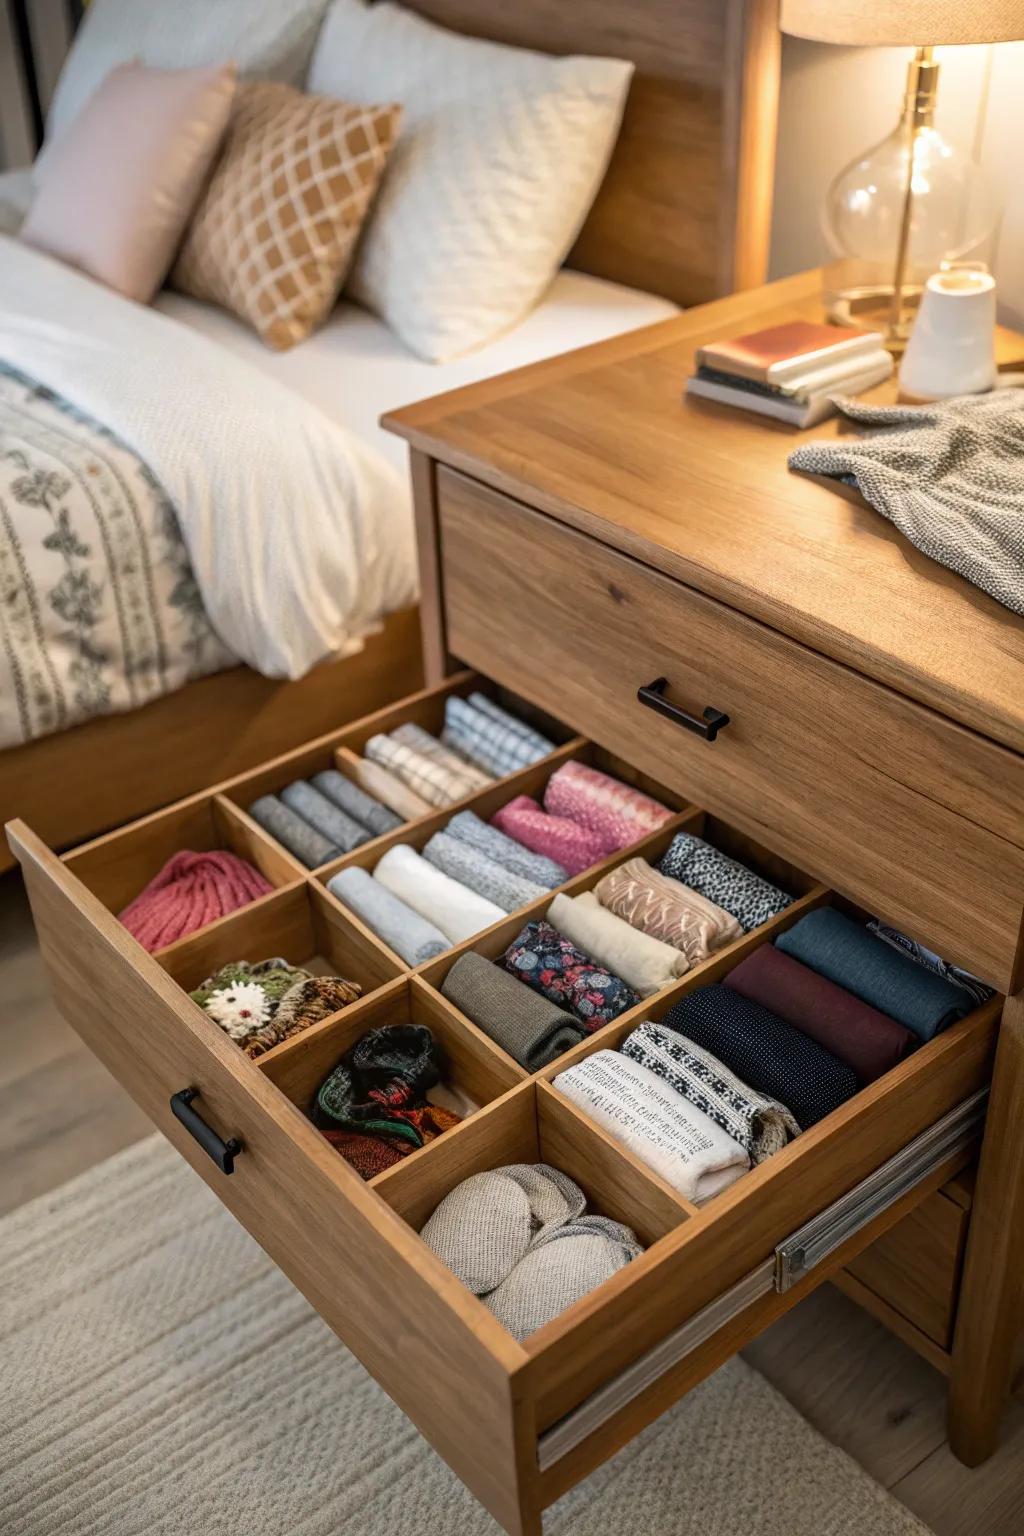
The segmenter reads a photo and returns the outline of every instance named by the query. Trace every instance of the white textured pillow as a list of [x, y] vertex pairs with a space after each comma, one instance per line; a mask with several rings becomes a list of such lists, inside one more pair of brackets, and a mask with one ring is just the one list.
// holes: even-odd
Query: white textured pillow
[[166, 69], [216, 66], [233, 59], [240, 77], [273, 79], [301, 85], [328, 0], [172, 0], [92, 0], [60, 75], [46, 123], [48, 144], [70, 125], [114, 66], [131, 61]]
[[392, 99], [403, 106], [403, 126], [344, 291], [377, 313], [412, 350], [430, 361], [443, 361], [481, 346], [520, 320], [539, 299], [572, 245], [600, 185], [616, 138], [633, 65], [605, 58], [561, 58], [457, 36], [389, 2], [368, 6], [360, 0], [333, 0], [311, 61], [308, 90], [363, 104]]

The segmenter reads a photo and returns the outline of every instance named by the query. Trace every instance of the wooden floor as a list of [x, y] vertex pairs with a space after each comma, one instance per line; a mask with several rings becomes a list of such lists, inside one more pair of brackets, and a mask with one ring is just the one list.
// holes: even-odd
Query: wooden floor
[[[944, 1442], [944, 1378], [841, 1295], [826, 1285], [769, 1329], [745, 1355], [819, 1430], [853, 1457], [940, 1536], [1020, 1536], [1024, 1528], [1024, 1404], [1016, 1402], [1008, 1417], [1002, 1448], [987, 1465], [971, 1473], [954, 1460]], [[49, 1190], [149, 1132], [149, 1122], [61, 1020], [50, 1003], [18, 875], [0, 877], [0, 1213]]]

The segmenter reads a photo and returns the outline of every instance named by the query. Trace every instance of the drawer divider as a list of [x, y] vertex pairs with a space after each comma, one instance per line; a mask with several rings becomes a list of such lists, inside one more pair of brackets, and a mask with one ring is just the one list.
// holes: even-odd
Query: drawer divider
[[628, 1367], [602, 1386], [537, 1439], [538, 1468], [545, 1473], [684, 1358], [705, 1344], [716, 1332], [758, 1300], [773, 1292], [785, 1293], [806, 1274], [926, 1178], [947, 1159], [970, 1144], [981, 1131], [988, 1092], [986, 1086], [948, 1112], [847, 1193], [777, 1245], [773, 1253]]

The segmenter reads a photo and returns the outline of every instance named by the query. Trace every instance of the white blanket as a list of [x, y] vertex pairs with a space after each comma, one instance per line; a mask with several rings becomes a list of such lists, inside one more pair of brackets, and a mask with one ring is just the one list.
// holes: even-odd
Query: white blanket
[[266, 676], [297, 678], [326, 657], [354, 652], [382, 615], [415, 600], [416, 573], [408, 506], [399, 475], [373, 451], [284, 386], [152, 309], [141, 307], [10, 238], [0, 237], [0, 360], [38, 381], [115, 433], [145, 462], [165, 490], [178, 517], [207, 616], [226, 647]]

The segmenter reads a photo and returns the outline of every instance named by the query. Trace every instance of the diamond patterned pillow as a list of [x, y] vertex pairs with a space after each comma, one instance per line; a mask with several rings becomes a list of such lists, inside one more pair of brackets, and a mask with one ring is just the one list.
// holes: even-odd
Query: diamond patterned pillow
[[192, 296], [217, 303], [250, 324], [268, 345], [282, 351], [307, 337], [328, 315], [344, 281], [361, 227], [381, 177], [401, 120], [400, 106], [352, 106], [327, 97], [308, 95], [282, 83], [245, 83], [238, 88], [221, 158], [199, 203], [170, 277], [172, 286]]

